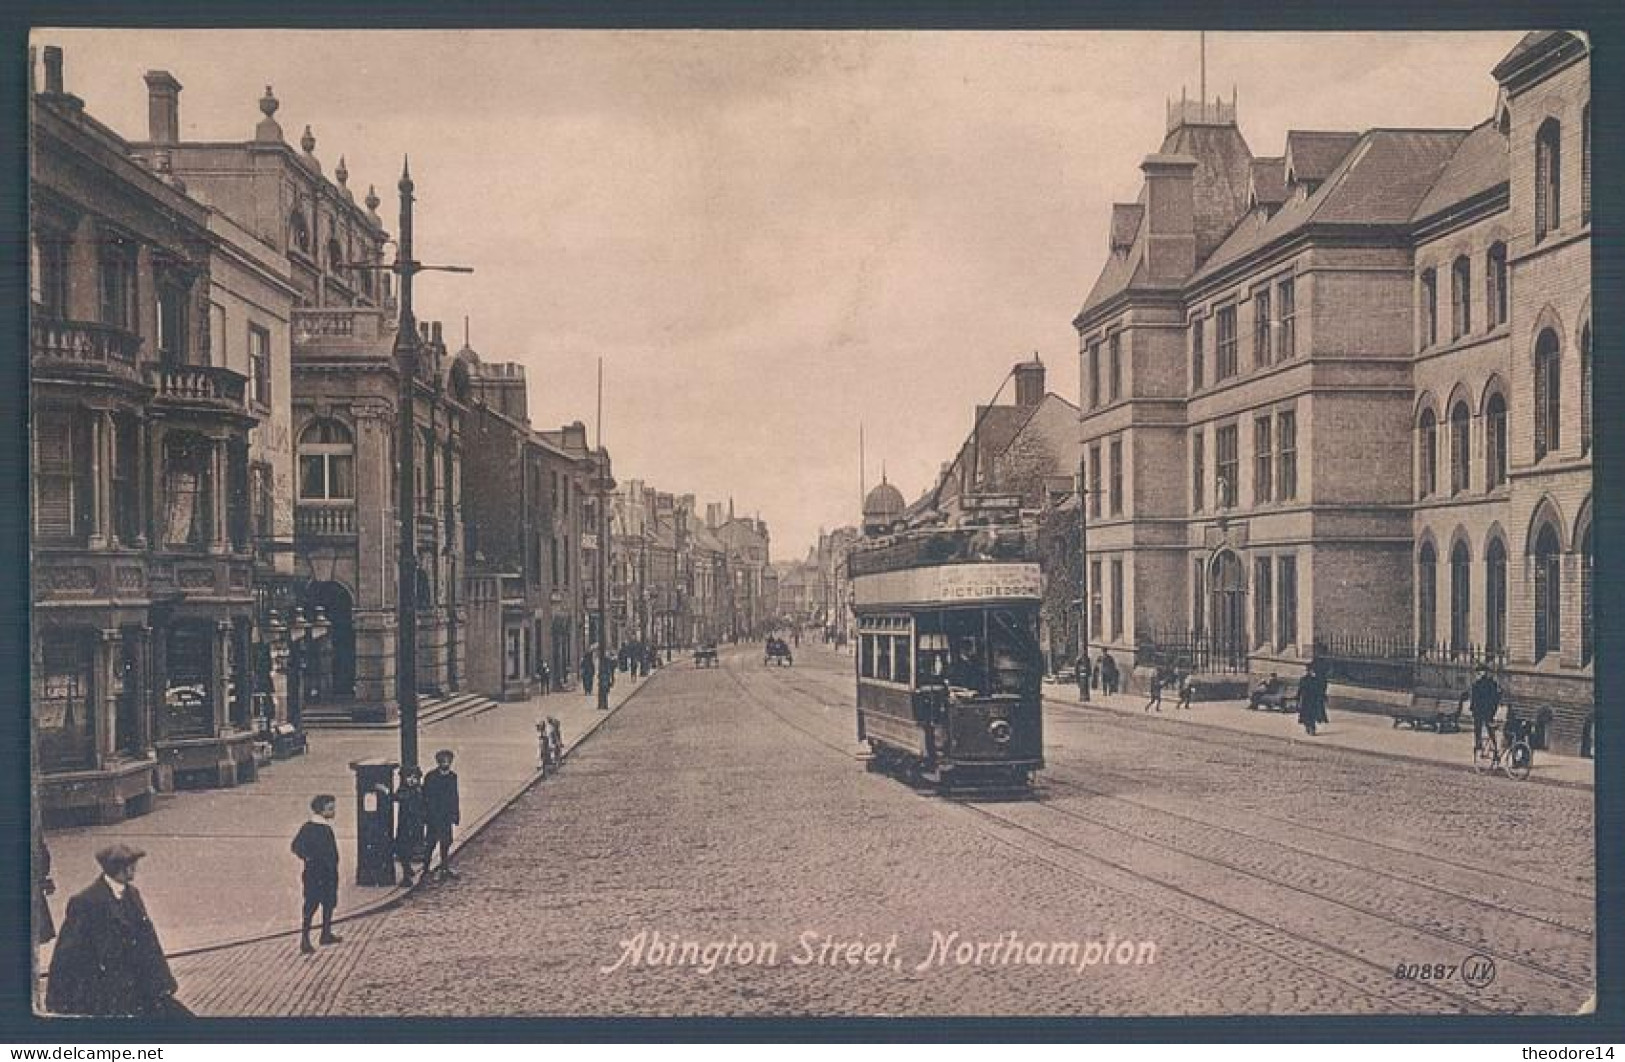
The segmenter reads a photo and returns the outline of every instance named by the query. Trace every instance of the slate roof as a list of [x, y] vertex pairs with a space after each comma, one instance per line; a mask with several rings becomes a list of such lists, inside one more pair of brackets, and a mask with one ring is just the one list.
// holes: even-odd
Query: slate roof
[[1305, 199], [1291, 199], [1269, 219], [1254, 213], [1238, 224], [1218, 250], [1197, 271], [1192, 280], [1198, 280], [1310, 223], [1407, 224], [1468, 132], [1457, 130], [1376, 130], [1364, 134], [1317, 190]]
[[1143, 219], [1145, 209], [1144, 203], [1113, 203], [1110, 229], [1109, 244], [1111, 251], [1126, 250], [1132, 247]]
[[1360, 134], [1355, 132], [1301, 131], [1289, 131], [1284, 158], [1294, 181], [1323, 182], [1361, 138]]
[[1261, 157], [1253, 159], [1251, 170], [1251, 197], [1258, 205], [1277, 206], [1286, 201], [1288, 194], [1285, 182], [1285, 156], [1278, 157]]
[[1563, 35], [1565, 31], [1541, 30], [1527, 33], [1493, 69], [1491, 73], [1494, 78], [1501, 79], [1505, 73], [1517, 67], [1526, 56], [1540, 48], [1553, 38]]
[[1193, 180], [1196, 245], [1196, 259], [1199, 263], [1217, 248], [1240, 216], [1246, 211], [1251, 180], [1252, 153], [1239, 129], [1233, 124], [1182, 124], [1166, 136], [1160, 151], [1163, 155], [1185, 155], [1198, 160]]
[[1493, 120], [1489, 120], [1472, 130], [1458, 147], [1413, 215], [1416, 220], [1429, 218], [1455, 205], [1510, 181], [1510, 162], [1507, 140], [1496, 128]]

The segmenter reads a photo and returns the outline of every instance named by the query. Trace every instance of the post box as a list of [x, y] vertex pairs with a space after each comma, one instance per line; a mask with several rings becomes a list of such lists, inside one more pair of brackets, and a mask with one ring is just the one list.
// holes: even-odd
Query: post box
[[374, 758], [350, 762], [355, 776], [357, 823], [356, 882], [357, 886], [390, 887], [396, 883], [393, 853], [395, 772], [398, 766], [396, 761], [386, 758]]

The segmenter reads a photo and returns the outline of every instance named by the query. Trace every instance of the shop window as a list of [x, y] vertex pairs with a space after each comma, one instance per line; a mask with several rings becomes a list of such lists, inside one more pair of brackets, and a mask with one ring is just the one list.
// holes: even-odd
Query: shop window
[[169, 738], [202, 737], [214, 733], [213, 702], [213, 648], [214, 630], [211, 624], [187, 622], [175, 625], [168, 630], [165, 656], [167, 671], [163, 701], [163, 735]]
[[97, 634], [92, 631], [63, 631], [46, 629], [41, 635], [41, 672], [34, 702], [34, 717], [38, 735], [40, 768], [46, 772], [56, 772], [94, 767], [96, 760], [95, 729], [96, 693], [93, 682]]

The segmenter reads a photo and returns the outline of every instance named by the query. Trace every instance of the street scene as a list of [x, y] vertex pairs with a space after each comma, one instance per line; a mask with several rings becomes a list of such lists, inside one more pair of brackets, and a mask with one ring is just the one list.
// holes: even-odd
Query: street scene
[[1592, 456], [1591, 327], [1590, 40], [1571, 31], [1432, 34], [182, 31], [35, 30], [30, 51], [31, 748], [34, 1013], [55, 1018], [1562, 1015], [1591, 1012], [1597, 992]]

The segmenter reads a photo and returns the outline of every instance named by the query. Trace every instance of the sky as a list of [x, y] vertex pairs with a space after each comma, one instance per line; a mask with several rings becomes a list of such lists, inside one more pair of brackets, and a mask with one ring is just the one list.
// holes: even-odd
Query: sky
[[[1110, 203], [1138, 197], [1141, 160], [1162, 142], [1166, 98], [1198, 94], [1199, 46], [1196, 32], [308, 31], [38, 30], [33, 43], [64, 46], [66, 85], [97, 118], [132, 140], [147, 136], [146, 70], [167, 69], [179, 79], [182, 140], [250, 140], [267, 84], [282, 103], [277, 117], [290, 144], [310, 125], [326, 173], [344, 156], [356, 196], [376, 184], [392, 232], [402, 157], [409, 154], [416, 187], [415, 252], [422, 262], [472, 265], [474, 275], [422, 274], [415, 291], [419, 320], [443, 320], [451, 345], [461, 345], [464, 316], [481, 358], [526, 365], [532, 422], [541, 429], [580, 419], [594, 428], [597, 362], [604, 361], [603, 436], [618, 478], [726, 504], [769, 523], [775, 561], [802, 558], [820, 530], [858, 522], [861, 486], [886, 477], [910, 499], [930, 487], [1012, 365], [1037, 353], [1048, 367], [1048, 389], [1078, 402], [1077, 337], [1070, 324], [1106, 258]], [[1288, 129], [1467, 128], [1492, 116], [1496, 86], [1489, 72], [1521, 36], [1518, 32], [1395, 34], [1208, 33], [1207, 94], [1237, 97], [1240, 128], [1255, 155], [1280, 155]]]

